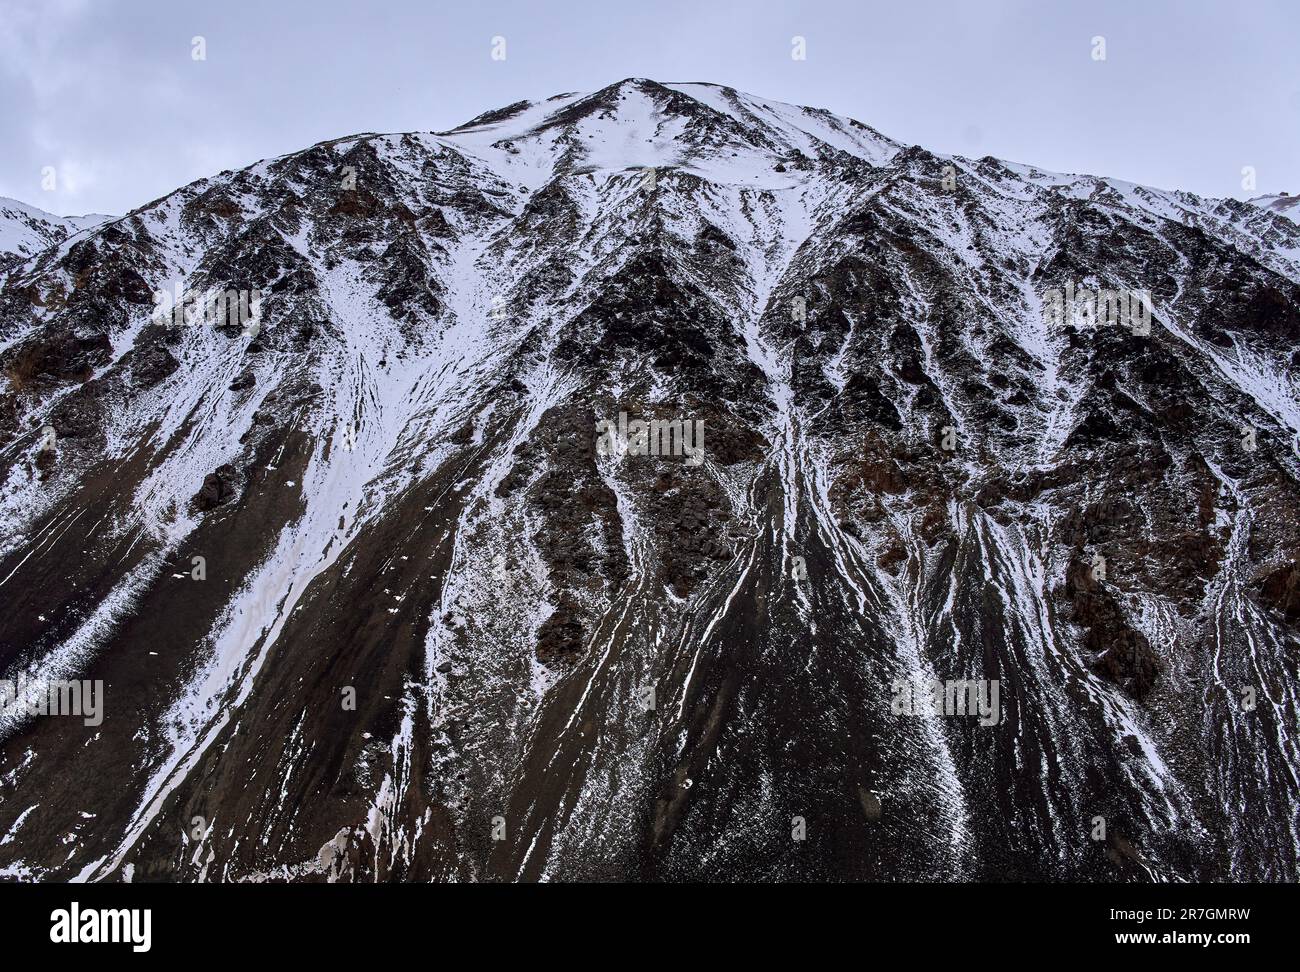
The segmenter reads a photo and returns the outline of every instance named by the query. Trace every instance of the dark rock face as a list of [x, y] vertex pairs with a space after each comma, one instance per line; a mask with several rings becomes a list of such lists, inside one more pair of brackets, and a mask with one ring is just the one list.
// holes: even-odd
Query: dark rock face
[[147, 388], [155, 386], [177, 371], [180, 365], [167, 349], [159, 345], [153, 345], [137, 351], [131, 365], [133, 379], [141, 386]]
[[100, 333], [83, 335], [66, 331], [39, 335], [8, 350], [4, 355], [2, 367], [12, 389], [19, 389], [34, 381], [53, 381], [57, 382], [86, 381], [96, 368], [108, 362], [111, 352], [111, 345], [107, 335]]
[[[48, 880], [1299, 880], [1300, 435], [1300, 227], [1274, 210], [902, 147], [860, 123], [711, 86], [629, 80], [594, 93], [512, 105], [448, 133], [350, 137], [189, 186], [65, 245], [18, 256], [0, 270], [0, 672], [104, 681], [103, 723], [0, 711], [0, 877]], [[190, 292], [258, 291], [261, 326], [159, 321], [153, 296], [181, 284]], [[1146, 296], [1145, 321], [1070, 320], [1049, 313], [1053, 291]]]
[[197, 510], [206, 512], [233, 500], [237, 494], [237, 472], [232, 464], [224, 464], [205, 477], [201, 488], [193, 500], [193, 505]]

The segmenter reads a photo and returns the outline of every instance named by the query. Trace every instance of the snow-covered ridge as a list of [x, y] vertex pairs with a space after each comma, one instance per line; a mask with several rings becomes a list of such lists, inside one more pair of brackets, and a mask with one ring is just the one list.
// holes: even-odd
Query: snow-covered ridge
[[62, 217], [51, 214], [34, 206], [6, 197], [0, 197], [0, 262], [13, 257], [25, 259], [80, 232], [93, 229], [114, 218], [103, 214]]
[[1283, 215], [1300, 223], [1300, 196], [1286, 193], [1255, 197], [1249, 200], [1251, 204], [1263, 209]]

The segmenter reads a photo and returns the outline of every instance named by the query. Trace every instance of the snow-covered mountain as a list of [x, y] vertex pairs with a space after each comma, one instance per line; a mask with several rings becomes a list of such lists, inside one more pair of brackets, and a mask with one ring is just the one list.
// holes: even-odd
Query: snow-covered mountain
[[101, 214], [67, 217], [59, 217], [14, 199], [0, 196], [0, 268], [27, 258], [69, 237], [107, 222], [113, 217]]
[[[518, 103], [447, 132], [349, 136], [195, 183], [78, 238], [56, 241], [0, 276], [0, 660], [7, 678], [103, 680], [103, 720], [6, 714], [0, 744], [0, 874], [37, 880], [1299, 879], [1297, 708], [1300, 520], [1300, 225], [1258, 206], [902, 146], [859, 122], [710, 85], [627, 80], [596, 92]], [[191, 294], [244, 293], [257, 318], [181, 321], [158, 312], [180, 284]], [[639, 420], [659, 421], [649, 450]], [[941, 683], [938, 713], [920, 704]]]

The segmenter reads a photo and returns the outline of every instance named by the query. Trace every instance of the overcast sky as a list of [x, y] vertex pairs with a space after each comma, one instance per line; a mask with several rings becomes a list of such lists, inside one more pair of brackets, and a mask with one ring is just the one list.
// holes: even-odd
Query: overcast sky
[[[821, 107], [856, 118], [903, 142], [970, 156], [992, 155], [1059, 171], [1095, 173], [1218, 197], [1300, 190], [1300, 1], [1064, 0], [714, 2], [703, 0], [505, 2], [422, 0], [220, 0], [0, 0], [0, 192], [63, 215], [95, 211], [119, 214], [203, 176], [357, 131], [446, 130], [490, 108], [564, 92], [593, 90], [630, 75], [666, 81], [712, 81], [778, 100]], [[806, 38], [806, 60], [791, 58], [794, 36]], [[505, 60], [490, 57], [495, 36], [506, 38]], [[1256, 171], [1257, 190], [1242, 188], [1245, 166]], [[42, 189], [42, 171], [52, 165], [57, 188]], [[204, 38], [206, 60], [193, 59], [195, 36]], [[1095, 37], [1105, 38], [1105, 60], [1094, 59]]]

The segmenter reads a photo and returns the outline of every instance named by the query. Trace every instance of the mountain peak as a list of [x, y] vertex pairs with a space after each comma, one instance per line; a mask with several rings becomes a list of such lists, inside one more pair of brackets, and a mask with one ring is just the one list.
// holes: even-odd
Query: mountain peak
[[522, 101], [478, 117], [442, 136], [486, 159], [495, 151], [506, 169], [542, 165], [549, 171], [620, 171], [628, 168], [671, 167], [695, 172], [718, 181], [789, 185], [792, 179], [771, 179], [772, 172], [789, 171], [802, 160], [829, 165], [880, 165], [889, 159], [901, 146], [862, 123], [825, 111], [761, 98], [713, 83], [665, 83], [639, 77], [622, 79], [593, 92], [557, 95], [540, 102]]

